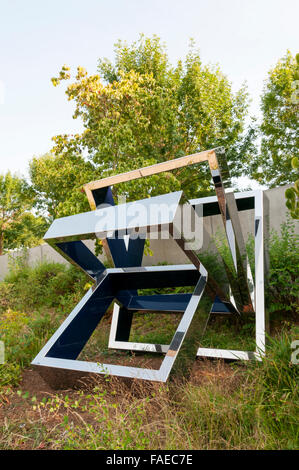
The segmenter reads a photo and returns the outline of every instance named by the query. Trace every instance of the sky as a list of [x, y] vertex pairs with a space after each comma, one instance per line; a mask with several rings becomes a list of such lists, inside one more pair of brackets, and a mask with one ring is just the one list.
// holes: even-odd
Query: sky
[[138, 38], [140, 33], [150, 36], [156, 34], [166, 43], [170, 61], [174, 64], [186, 55], [190, 38], [194, 39], [200, 50], [203, 63], [217, 63], [232, 83], [235, 91], [246, 81], [252, 102], [250, 109], [250, 115], [260, 116], [260, 95], [269, 70], [288, 49], [295, 55], [299, 50], [299, 30], [298, 26], [299, 4], [298, 0], [112, 0], [0, 0], [0, 174], [9, 170], [20, 175], [28, 175], [28, 162], [32, 157], [42, 155], [51, 149], [53, 136], [62, 133], [74, 133], [82, 130], [82, 124], [71, 117], [75, 106], [68, 101], [63, 86], [53, 87], [50, 77], [57, 76], [63, 64], [69, 65], [74, 71], [78, 65], [85, 67], [89, 73], [96, 73], [98, 58], [107, 57], [113, 61], [115, 43], [119, 38], [130, 43]]

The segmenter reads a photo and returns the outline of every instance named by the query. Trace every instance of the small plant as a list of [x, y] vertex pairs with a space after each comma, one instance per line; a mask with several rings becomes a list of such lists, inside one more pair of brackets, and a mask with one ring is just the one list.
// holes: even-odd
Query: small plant
[[298, 365], [291, 363], [291, 357], [292, 351], [291, 346], [292, 340], [299, 337], [299, 327], [294, 327], [289, 331], [283, 329], [277, 338], [268, 338], [267, 355], [263, 357], [262, 362], [256, 365], [250, 364], [249, 374], [251, 374], [254, 391], [251, 397], [252, 403], [256, 407], [259, 424], [263, 429], [267, 438], [267, 448], [277, 447], [285, 449], [293, 449], [298, 447], [299, 433], [298, 427], [299, 411], [299, 370]]
[[75, 267], [47, 261], [39, 263], [32, 267], [23, 264], [21, 259], [16, 261], [12, 266], [7, 276], [6, 276], [4, 285], [11, 286], [13, 293], [10, 297], [10, 308], [20, 310], [28, 309], [44, 307], [51, 308], [68, 307], [67, 302], [71, 308], [79, 301], [83, 294], [85, 285], [87, 280], [87, 276]]
[[294, 318], [299, 312], [299, 237], [295, 233], [294, 222], [289, 219], [281, 225], [280, 234], [275, 231], [271, 233], [269, 244], [270, 267], [268, 275], [268, 283], [266, 291], [266, 301], [270, 312], [282, 312], [285, 314], [289, 313]]
[[30, 316], [23, 312], [15, 311], [9, 309], [0, 315], [0, 339], [4, 342], [5, 348], [5, 363], [0, 366], [0, 386], [9, 385], [17, 385], [24, 367], [28, 366], [32, 360], [41, 348], [44, 343], [54, 332], [58, 325], [58, 318], [47, 313], [41, 314], [37, 312]]

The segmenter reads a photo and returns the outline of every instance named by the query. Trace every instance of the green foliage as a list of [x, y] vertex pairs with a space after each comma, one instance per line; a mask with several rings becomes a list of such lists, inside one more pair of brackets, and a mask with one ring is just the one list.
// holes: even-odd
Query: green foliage
[[[266, 305], [270, 312], [281, 312], [285, 315], [289, 314], [295, 318], [299, 311], [299, 238], [295, 231], [295, 227], [294, 223], [290, 218], [285, 223], [281, 224], [280, 232], [272, 230], [268, 244], [270, 266], [267, 274], [265, 291], [266, 299]], [[227, 284], [227, 277], [225, 273], [223, 260], [232, 271], [232, 259], [227, 244], [222, 235], [217, 233], [215, 237], [215, 243], [221, 257], [212, 251], [200, 253], [199, 258], [213, 278], [221, 285]], [[246, 249], [253, 276], [254, 278], [254, 259], [255, 255], [254, 238], [251, 234], [246, 242]]]
[[181, 314], [172, 314], [170, 318], [168, 313], [160, 313], [158, 322], [156, 313], [140, 313], [136, 312], [133, 317], [132, 326], [129, 340], [133, 342], [139, 342], [157, 344], [170, 344], [175, 332], [181, 318]]
[[4, 364], [0, 364], [0, 387], [9, 386], [14, 386], [18, 385], [19, 382], [21, 377], [22, 370], [20, 365], [15, 362], [9, 363], [5, 362]]
[[47, 154], [37, 158], [33, 158], [30, 163], [30, 175], [33, 189], [36, 196], [36, 205], [37, 209], [47, 213], [51, 220], [57, 217], [60, 217], [89, 210], [89, 207], [86, 196], [82, 192], [82, 185], [92, 179], [94, 174], [94, 169], [91, 163], [84, 160], [82, 156], [74, 153], [69, 153], [62, 155], [55, 155]]
[[298, 444], [298, 428], [296, 424], [298, 420], [298, 366], [290, 364], [291, 352], [291, 342], [298, 333], [298, 329], [291, 332], [282, 332], [281, 336], [271, 340], [267, 354], [261, 363], [252, 362], [247, 364], [247, 368], [241, 374], [240, 385], [226, 395], [223, 389], [229, 387], [228, 382], [220, 389], [214, 386], [197, 387], [189, 386], [189, 392], [183, 401], [184, 407], [182, 411], [187, 430], [192, 430], [192, 434], [199, 430], [197, 442], [203, 440], [204, 446], [200, 448], [213, 448], [217, 442], [216, 448], [295, 449]]
[[298, 304], [299, 295], [299, 237], [295, 234], [294, 223], [289, 220], [282, 224], [280, 233], [272, 231], [270, 238], [269, 247], [270, 266], [268, 280], [268, 285], [266, 291], [266, 300], [270, 312], [281, 311], [285, 313], [288, 312], [294, 315], [299, 312], [299, 302]]
[[[199, 258], [213, 279], [215, 279], [218, 284], [224, 286], [228, 284], [228, 279], [224, 265], [224, 263], [230, 272], [232, 277], [235, 270], [231, 253], [225, 234], [221, 230], [216, 233], [208, 250], [198, 254]], [[246, 245], [246, 249], [249, 263], [250, 264], [253, 276], [254, 276], [254, 238], [252, 234], [249, 234]]]
[[221, 258], [218, 254], [211, 250], [204, 251], [199, 254], [199, 258], [211, 277], [220, 285], [224, 285], [227, 283], [227, 279]]
[[5, 363], [0, 366], [0, 386], [7, 385], [17, 385], [20, 379], [23, 368], [29, 365], [32, 360], [39, 351], [43, 345], [50, 337], [58, 326], [59, 320], [56, 315], [51, 315], [47, 312], [35, 312], [30, 315], [26, 313], [8, 309], [4, 312], [0, 313], [0, 339], [4, 342], [5, 348]]
[[87, 276], [79, 270], [72, 266], [68, 267], [59, 263], [45, 261], [32, 267], [27, 266], [23, 257], [13, 259], [13, 264], [10, 271], [5, 279], [5, 285], [10, 287], [14, 294], [10, 299], [10, 307], [19, 310], [29, 310], [33, 308], [58, 308], [62, 309], [75, 303], [80, 300], [85, 285], [87, 281]]
[[298, 149], [299, 145], [298, 134], [298, 112], [299, 108], [298, 91], [298, 63], [288, 50], [284, 57], [279, 61], [274, 68], [269, 71], [268, 79], [265, 85], [261, 101], [261, 106], [263, 114], [263, 118], [261, 126], [262, 139], [261, 144], [261, 153], [255, 157], [251, 170], [253, 177], [262, 183], [267, 184], [271, 187], [291, 183], [297, 179], [296, 171], [292, 169], [291, 162], [292, 158], [298, 157]]
[[267, 448], [272, 448], [279, 443], [280, 448], [289, 449], [297, 448], [299, 435], [298, 430], [299, 406], [298, 394], [299, 378], [299, 370], [297, 364], [292, 364], [290, 360], [292, 352], [291, 345], [292, 341], [298, 338], [299, 332], [298, 327], [294, 327], [289, 331], [283, 330], [277, 338], [268, 338], [267, 354], [263, 359], [261, 364], [253, 369], [251, 364], [251, 377], [257, 381], [257, 386], [253, 395], [252, 400], [258, 412], [257, 414], [260, 426], [265, 429], [267, 437]]
[[28, 211], [32, 209], [34, 202], [34, 194], [31, 188], [25, 179], [18, 177], [8, 172], [4, 175], [0, 175], [0, 256], [5, 249], [17, 248], [24, 246], [31, 246], [39, 243], [41, 232], [41, 228], [44, 222], [41, 217], [36, 217]]
[[61, 70], [59, 74], [59, 77], [55, 78], [52, 78], [51, 80], [53, 84], [53, 86], [57, 86], [60, 82], [62, 80], [68, 79], [70, 78], [70, 74], [69, 72], [70, 68], [68, 66], [64, 65], [63, 65]]
[[223, 318], [219, 319], [215, 318], [210, 321], [204, 334], [201, 339], [201, 347], [235, 350], [255, 351], [255, 328], [254, 317], [247, 315], [246, 320], [242, 321], [242, 319], [234, 321], [230, 318], [230, 319]]
[[15, 220], [12, 226], [6, 230], [5, 235], [5, 249], [10, 250], [23, 248], [28, 248], [36, 246], [42, 243], [42, 239], [48, 227], [48, 223], [43, 216], [36, 216], [29, 212], [25, 212], [19, 219]]
[[[55, 446], [62, 446], [64, 450], [87, 449], [107, 449], [112, 448], [116, 450], [141, 450], [149, 448], [151, 438], [160, 434], [157, 429], [149, 430], [143, 428], [146, 424], [147, 400], [138, 402], [134, 401], [134, 405], [128, 401], [125, 406], [119, 406], [119, 404], [110, 402], [106, 399], [105, 394], [99, 387], [95, 387], [92, 397], [88, 403], [88, 408], [94, 419], [101, 427], [101, 432], [98, 434], [96, 426], [88, 425], [83, 427], [80, 425], [73, 425], [67, 421], [63, 426], [65, 438], [63, 444], [59, 440], [55, 440]], [[78, 399], [77, 402], [77, 410], [83, 406]]]
[[31, 332], [28, 326], [28, 319], [24, 313], [16, 312], [8, 310], [0, 316], [0, 336], [5, 345], [5, 359], [8, 363], [8, 368], [6, 364], [0, 365], [0, 384], [1, 386], [9, 384], [15, 385], [19, 380], [22, 367], [23, 367], [29, 363], [27, 355], [28, 351], [26, 347], [31, 343]]
[[[104, 382], [95, 383], [87, 390], [67, 392], [38, 399], [19, 389], [18, 395], [24, 408], [28, 408], [28, 417], [24, 414], [19, 421], [9, 420], [0, 432], [0, 448], [19, 448], [24, 440], [30, 448], [116, 450], [179, 449], [257, 449], [298, 449], [298, 366], [290, 364], [291, 342], [299, 333], [298, 328], [288, 332], [284, 331], [269, 344], [268, 354], [261, 363], [256, 362], [234, 365], [204, 362], [196, 369], [197, 377], [187, 383], [157, 384], [148, 384], [136, 381], [129, 389], [123, 382], [107, 377]], [[34, 423], [34, 428], [39, 431], [34, 434], [30, 423]], [[19, 423], [23, 426], [22, 432]]]
[[86, 276], [75, 268], [56, 263], [43, 262], [32, 268], [26, 265], [26, 254], [12, 260], [11, 269], [4, 282], [0, 282], [0, 340], [4, 341], [5, 347], [5, 364], [0, 366], [0, 386], [7, 385], [15, 385], [19, 382], [23, 368], [29, 365], [35, 356], [61, 323], [61, 316], [65, 317], [79, 301], [82, 296], [86, 282]]
[[[247, 110], [247, 94], [244, 88], [234, 94], [228, 80], [217, 67], [207, 66], [202, 64], [198, 53], [192, 45], [184, 63], [179, 62], [176, 67], [170, 66], [165, 47], [156, 36], [149, 38], [142, 36], [131, 45], [120, 42], [116, 43], [114, 64], [105, 59], [99, 61], [99, 74], [89, 75], [82, 67], [78, 67], [76, 80], [67, 87], [66, 93], [69, 99], [76, 102], [74, 118], [82, 118], [85, 129], [82, 134], [73, 136], [59, 135], [54, 138], [55, 142], [54, 153], [65, 157], [85, 152], [94, 166], [94, 179], [161, 162], [173, 158], [222, 145], [231, 150], [228, 156], [234, 177], [242, 173], [242, 163], [249, 163], [253, 130], [244, 135], [244, 120]], [[123, 194], [134, 200], [182, 188], [188, 196], [196, 197], [211, 190], [210, 175], [208, 168], [203, 164], [195, 168], [186, 168], [172, 173], [149, 177], [146, 181], [140, 180], [123, 184], [114, 188], [114, 195]], [[70, 76], [65, 67], [58, 78], [52, 80], [57, 84]], [[237, 147], [241, 148], [242, 152], [237, 151]]]
[[[299, 370], [297, 365], [291, 363], [291, 356], [293, 351], [291, 347], [292, 341], [298, 339], [299, 330], [299, 326], [294, 326], [288, 330], [285, 327], [276, 338], [267, 337], [267, 355], [263, 357], [262, 362], [259, 366], [259, 371], [262, 381], [264, 397], [266, 399], [270, 397], [275, 389], [281, 398], [288, 390], [295, 396], [298, 391]], [[256, 373], [256, 369], [254, 372], [252, 367], [252, 373]]]

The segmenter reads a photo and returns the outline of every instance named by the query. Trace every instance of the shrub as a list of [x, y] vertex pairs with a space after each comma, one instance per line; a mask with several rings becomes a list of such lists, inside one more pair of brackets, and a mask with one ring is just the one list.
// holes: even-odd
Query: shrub
[[[65, 306], [67, 300], [71, 301], [74, 296], [79, 300], [82, 295], [86, 282], [87, 276], [77, 268], [57, 263], [45, 261], [32, 267], [26, 266], [16, 260], [0, 289], [9, 296], [9, 305], [12, 309], [23, 310], [28, 310], [42, 307], [55, 308], [61, 306]], [[7, 300], [4, 304], [7, 305]]]
[[9, 273], [0, 285], [0, 340], [4, 341], [5, 347], [5, 364], [0, 366], [0, 385], [16, 385], [21, 377], [22, 368], [27, 367], [40, 349], [55, 331], [61, 322], [61, 317], [69, 313], [83, 295], [86, 276], [75, 267], [51, 262], [44, 262], [31, 267], [27, 265], [25, 256], [23, 255], [11, 260]]
[[299, 429], [298, 430], [299, 408], [299, 397], [298, 393], [299, 379], [299, 371], [298, 364], [291, 364], [291, 357], [292, 351], [291, 344], [294, 339], [298, 339], [299, 335], [299, 328], [295, 326], [290, 331], [282, 330], [279, 336], [275, 338], [268, 338], [267, 353], [260, 364], [250, 364], [249, 373], [251, 376], [254, 386], [251, 398], [252, 406], [255, 406], [256, 410], [257, 421], [267, 437], [266, 444], [267, 448], [275, 448], [294, 449], [298, 447]]
[[54, 332], [58, 326], [59, 322], [59, 317], [45, 312], [41, 313], [35, 312], [30, 316], [24, 312], [14, 311], [9, 309], [0, 315], [0, 339], [4, 342], [5, 348], [5, 363], [0, 366], [0, 385], [16, 385], [19, 381], [22, 369], [30, 364], [32, 360], [44, 344]]
[[281, 227], [280, 234], [273, 230], [270, 236], [269, 247], [270, 267], [268, 277], [268, 283], [266, 291], [266, 300], [269, 311], [272, 312], [280, 311], [285, 313], [288, 312], [294, 317], [299, 311], [299, 237], [295, 234], [294, 221], [287, 220]]

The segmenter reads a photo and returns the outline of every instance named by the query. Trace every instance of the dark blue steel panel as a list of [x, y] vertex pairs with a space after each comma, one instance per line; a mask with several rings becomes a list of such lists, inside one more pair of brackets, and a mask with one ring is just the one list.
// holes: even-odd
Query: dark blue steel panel
[[129, 341], [131, 326], [132, 325], [133, 313], [132, 311], [128, 311], [125, 307], [121, 307], [119, 311], [118, 321], [117, 326], [115, 337], [116, 342], [117, 341]]
[[77, 264], [86, 272], [94, 278], [106, 269], [105, 267], [99, 260], [87, 247], [82, 241], [74, 241], [70, 242], [55, 243], [57, 247], [58, 247], [65, 253]]
[[128, 310], [140, 310], [163, 311], [184, 312], [193, 294], [167, 294], [165, 295], [132, 296], [129, 302], [126, 306]]
[[[114, 236], [116, 238], [107, 238], [107, 241], [109, 248], [115, 267], [134, 267], [141, 266], [143, 255], [145, 240], [139, 239], [131, 240], [130, 238], [128, 245], [128, 251], [126, 248], [125, 243], [123, 238], [118, 238], [119, 233], [115, 231]], [[121, 308], [119, 314], [119, 318], [116, 335], [117, 340], [122, 341], [127, 341], [129, 338], [132, 321], [132, 313], [130, 313], [125, 309]], [[102, 204], [109, 204], [113, 206], [115, 205], [111, 189], [111, 187], [103, 188], [92, 191], [97, 207]], [[137, 290], [124, 290], [119, 292], [119, 295], [122, 299], [122, 303], [127, 303], [132, 295], [137, 295]]]
[[92, 191], [92, 194], [94, 198], [96, 206], [98, 206], [104, 203], [107, 204], [114, 205], [114, 202], [112, 192], [110, 187], [106, 188], [100, 188]]
[[123, 238], [117, 238], [118, 234], [117, 232], [115, 235], [116, 238], [114, 239], [107, 238], [108, 245], [115, 265], [115, 267], [132, 267], [141, 266], [143, 255], [145, 239], [136, 238], [133, 241], [130, 237], [128, 245], [128, 252], [127, 250]]
[[211, 313], [222, 313], [224, 314], [237, 313], [236, 311], [230, 303], [221, 301], [219, 297], [217, 295], [216, 297], [213, 304], [211, 309]]
[[[115, 267], [130, 267], [141, 266], [144, 248], [145, 240], [138, 238], [133, 240], [129, 239], [128, 250], [126, 248], [125, 243], [123, 238], [118, 238], [119, 234], [116, 232], [113, 239], [107, 238], [108, 245], [115, 265]], [[102, 204], [106, 204], [115, 205], [111, 189], [110, 187], [93, 190], [92, 193], [97, 207]]]
[[138, 272], [113, 273], [113, 281], [119, 290], [134, 289], [156, 288], [169, 287], [195, 286], [199, 279], [200, 273], [196, 269], [187, 271], [178, 269], [177, 271], [146, 271], [146, 270]]
[[106, 276], [94, 291], [92, 295], [87, 301], [73, 320], [64, 331], [48, 352], [46, 356], [51, 357], [69, 359], [76, 359], [88, 340], [115, 297], [115, 293], [110, 276]]
[[[239, 212], [247, 210], [254, 209], [255, 203], [255, 199], [254, 195], [249, 197], [237, 199], [236, 200], [237, 207]], [[203, 217], [219, 214], [221, 213], [219, 208], [219, 204], [218, 201], [214, 201], [216, 202], [207, 202], [203, 204]], [[195, 209], [196, 205], [193, 205], [194, 210]]]

